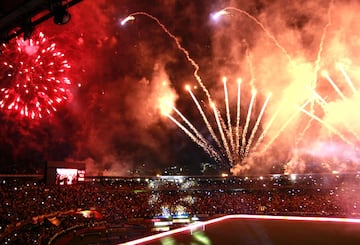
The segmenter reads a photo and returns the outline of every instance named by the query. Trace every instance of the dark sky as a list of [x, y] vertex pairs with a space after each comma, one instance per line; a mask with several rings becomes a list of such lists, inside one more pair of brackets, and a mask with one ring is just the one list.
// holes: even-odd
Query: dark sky
[[[0, 136], [0, 164], [3, 172], [39, 167], [45, 160], [68, 160], [85, 161], [91, 173], [109, 175], [126, 175], [129, 170], [142, 167], [152, 173], [174, 164], [191, 168], [198, 172], [201, 164], [207, 162], [219, 166], [228, 167], [233, 164], [235, 172], [256, 172], [267, 173], [281, 170], [272, 167], [280, 165], [288, 172], [309, 171], [309, 168], [330, 171], [357, 168], [358, 153], [357, 148], [359, 127], [354, 126], [359, 119], [350, 111], [358, 102], [357, 93], [352, 93], [341, 72], [334, 67], [340, 62], [356, 84], [358, 70], [359, 42], [356, 10], [360, 8], [356, 1], [304, 1], [204, 1], [166, 0], [160, 1], [86, 0], [70, 8], [71, 22], [62, 26], [55, 26], [51, 20], [37, 27], [35, 32], [43, 32], [63, 52], [71, 66], [68, 75], [72, 82], [70, 100], [62, 104], [51, 117], [34, 120], [30, 120], [4, 110], [0, 114], [1, 121]], [[227, 76], [232, 124], [234, 128], [236, 114], [237, 78], [242, 77], [240, 128], [244, 130], [253, 88], [257, 93], [246, 136], [248, 142], [268, 93], [272, 91], [272, 97], [254, 136], [253, 145], [265, 130], [266, 134], [258, 149], [250, 150], [249, 157], [242, 161], [229, 161], [225, 147], [218, 149], [189, 93], [183, 87], [189, 83], [221, 142], [221, 136], [206, 95], [196, 75], [198, 75], [218, 107], [223, 123], [227, 124], [222, 77]], [[161, 114], [159, 104], [166, 97], [194, 125], [221, 157], [217, 160], [210, 156], [167, 117]], [[314, 107], [305, 109], [320, 118], [320, 122], [299, 111], [299, 107], [313, 95], [309, 86], [328, 102], [325, 107], [315, 103]], [[339, 95], [321, 74], [324, 69], [328, 70], [338, 85], [346, 100], [338, 99]], [[210, 14], [227, 7], [231, 7], [217, 22], [212, 19]], [[135, 15], [135, 19], [122, 26], [119, 22], [129, 14], [138, 12], [147, 13]], [[272, 126], [266, 131], [267, 126], [277, 112]], [[284, 127], [290, 117], [295, 118]], [[3, 55], [1, 61], [11, 58]], [[181, 121], [173, 111], [172, 115]], [[330, 154], [323, 154], [331, 148]]]

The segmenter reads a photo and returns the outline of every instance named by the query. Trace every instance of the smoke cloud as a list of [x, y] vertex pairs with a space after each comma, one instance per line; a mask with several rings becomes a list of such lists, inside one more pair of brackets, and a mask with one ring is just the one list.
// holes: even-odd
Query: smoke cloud
[[[37, 27], [63, 51], [71, 67], [69, 76], [73, 84], [71, 101], [63, 104], [52, 118], [36, 121], [28, 121], [3, 111], [0, 115], [2, 121], [0, 147], [2, 171], [10, 171], [24, 167], [34, 169], [47, 160], [73, 159], [86, 162], [88, 171], [95, 175], [126, 175], [132, 173], [152, 174], [173, 164], [181, 165], [200, 171], [201, 163], [208, 162], [231, 170], [234, 174], [279, 172], [350, 171], [358, 169], [358, 144], [360, 135], [359, 120], [356, 110], [359, 100], [358, 88], [360, 45], [358, 31], [360, 27], [356, 17], [360, 7], [358, 1], [316, 1], [288, 2], [285, 6], [283, 1], [157, 1], [150, 3], [146, 1], [133, 1], [98, 0], [82, 2], [71, 8], [71, 22], [63, 26], [55, 26], [51, 20]], [[179, 41], [199, 67], [198, 73], [216, 105], [226, 129], [224, 133], [229, 142], [224, 90], [222, 79], [226, 75], [232, 129], [236, 126], [238, 78], [242, 79], [241, 90], [240, 141], [244, 129], [253, 89], [257, 93], [245, 138], [247, 143], [268, 93], [273, 93], [249, 149], [247, 157], [230, 161], [223, 146], [218, 147], [207, 126], [188, 92], [184, 88], [185, 84], [189, 84], [222, 145], [220, 134], [209, 100], [194, 75], [195, 68], [176, 44], [153, 19], [139, 14], [131, 21], [122, 26], [119, 21], [133, 12], [147, 12], [157, 18]], [[218, 151], [220, 160], [209, 155], [166, 116], [171, 110], [174, 105], [197, 129], [211, 147]], [[211, 18], [211, 14], [224, 8], [227, 12], [215, 21]], [[336, 90], [322, 71], [327, 72], [341, 93]]]

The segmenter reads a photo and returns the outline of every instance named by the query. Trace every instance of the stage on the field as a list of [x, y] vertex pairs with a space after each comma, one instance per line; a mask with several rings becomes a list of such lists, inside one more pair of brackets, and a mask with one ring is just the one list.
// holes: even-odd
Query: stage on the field
[[310, 245], [314, 244], [318, 245], [325, 244], [323, 245], [335, 244], [348, 245], [352, 244], [356, 245], [360, 244], [360, 220], [358, 219], [295, 217], [272, 216], [231, 215], [208, 221], [203, 224], [194, 224], [189, 227], [183, 228], [130, 242], [124, 244], [147, 244], [186, 245], [190, 244], [207, 245], [230, 245], [234, 244], [239, 245], [243, 244], [250, 245], [264, 244], [269, 245], [276, 245], [280, 244], [287, 245], [305, 245]]

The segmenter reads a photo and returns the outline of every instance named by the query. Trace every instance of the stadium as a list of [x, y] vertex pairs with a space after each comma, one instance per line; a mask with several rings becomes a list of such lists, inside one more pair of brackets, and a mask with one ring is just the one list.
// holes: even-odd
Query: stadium
[[[150, 235], [160, 236], [171, 235], [185, 245], [195, 241], [190, 234], [198, 232], [206, 232], [209, 242], [200, 244], [218, 244], [223, 239], [229, 239], [228, 244], [254, 244], [285, 244], [297, 242], [301, 244], [307, 241], [313, 244], [327, 244], [349, 241], [345, 244], [354, 244], [359, 241], [360, 215], [358, 208], [359, 200], [358, 187], [360, 179], [360, 174], [317, 174], [313, 175], [278, 175], [241, 177], [167, 176], [137, 178], [101, 177], [86, 177], [85, 181], [70, 185], [46, 185], [40, 177], [18, 176], [17, 178], [2, 176], [1, 181], [2, 197], [4, 208], [2, 215], [2, 240], [4, 244], [21, 244], [31, 241], [38, 244], [119, 244], [124, 243], [139, 244], [131, 241]], [[155, 241], [150, 244], [161, 244]], [[25, 216], [27, 220], [20, 220]], [[177, 240], [171, 244], [178, 244]]]
[[13, 0], [0, 3], [0, 244], [46, 244], [51, 245], [74, 244], [204, 244], [360, 244], [360, 132], [359, 123], [360, 51], [358, 15], [360, 5], [356, 0], [304, 1], [162, 0]]

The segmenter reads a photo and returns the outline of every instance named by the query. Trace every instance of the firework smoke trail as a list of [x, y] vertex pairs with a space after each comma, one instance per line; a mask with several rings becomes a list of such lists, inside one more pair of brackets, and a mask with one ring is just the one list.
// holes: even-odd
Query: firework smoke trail
[[[270, 141], [266, 144], [260, 152], [260, 155], [264, 154], [265, 152], [273, 143], [286, 128], [294, 118], [298, 115], [299, 111], [300, 110], [296, 110], [293, 114], [282, 126], [278, 131], [276, 135], [274, 135]], [[313, 98], [314, 97], [310, 97], [308, 100], [307, 99], [301, 107], [300, 105], [300, 109], [304, 108], [305, 107], [310, 103], [312, 102]], [[259, 140], [258, 142], [260, 142]]]
[[253, 90], [254, 88], [255, 75], [254, 70], [252, 60], [251, 54], [248, 47], [247, 46], [246, 53], [246, 58], [247, 64], [249, 68], [251, 80], [250, 81], [250, 85]]
[[207, 144], [207, 143], [206, 139], [202, 136], [191, 122], [176, 108], [173, 106], [169, 104], [169, 105], [180, 117], [189, 127], [201, 141], [205, 144]]
[[241, 156], [242, 155], [246, 152], [244, 152], [246, 143], [246, 136], [248, 129], [251, 116], [253, 104], [254, 104], [255, 98], [257, 93], [256, 90], [253, 90], [251, 100], [248, 109], [248, 111], [245, 126], [242, 135], [242, 142], [240, 152]]
[[[328, 81], [337, 93], [342, 99], [343, 101], [347, 100], [345, 96], [336, 84], [332, 79], [327, 71], [323, 71], [322, 74]], [[353, 91], [355, 94], [356, 92], [356, 90], [351, 81], [342, 67], [340, 63], [340, 67], [338, 63], [338, 65], [339, 67], [345, 77], [346, 80], [349, 85]], [[345, 122], [344, 121], [344, 126], [358, 141], [360, 138], [356, 132]], [[329, 104], [324, 100], [323, 99], [324, 104], [321, 104], [322, 108], [323, 108], [325, 113], [327, 112], [327, 110], [325, 106]], [[320, 98], [322, 97], [319, 94]]]
[[244, 10], [234, 7], [225, 7], [225, 8], [219, 11], [213, 15], [213, 18], [218, 18], [222, 15], [228, 14], [227, 10], [232, 10], [239, 13], [244, 15], [256, 23], [265, 33], [274, 43], [283, 53], [286, 56], [290, 63], [292, 63], [292, 61], [291, 57], [288, 53], [287, 51], [277, 40], [258, 19], [253, 16]]
[[318, 92], [310, 87], [307, 87], [311, 92], [314, 96], [315, 97], [317, 98], [318, 102], [318, 103], [322, 108], [326, 113], [326, 106], [328, 103], [321, 95], [317, 93]]
[[209, 145], [207, 141], [201, 134], [194, 126], [179, 110], [173, 106], [169, 104], [169, 105], [181, 118], [195, 134], [195, 138], [196, 137], [201, 141], [204, 146], [202, 146], [203, 148], [206, 147], [207, 149], [206, 153], [212, 153], [208, 155], [215, 157], [213, 158], [216, 160], [220, 160], [220, 157], [212, 147], [213, 146]]
[[332, 79], [327, 71], [323, 71], [322, 74], [328, 81], [334, 89], [343, 100], [345, 100], [346, 99], [344, 95], [339, 88]]
[[214, 140], [219, 148], [221, 148], [221, 146], [220, 142], [215, 133], [204, 112], [200, 104], [193, 93], [192, 92], [189, 86], [186, 86], [187, 91], [188, 91], [197, 107], [203, 119], [203, 120], [211, 135]]
[[357, 92], [356, 88], [355, 88], [353, 83], [352, 82], [350, 78], [346, 72], [343, 66], [339, 63], [338, 62], [337, 66], [340, 70], [345, 78], [345, 79], [350, 87], [354, 94], [358, 93]]
[[232, 166], [233, 161], [232, 157], [227, 141], [225, 137], [225, 135], [223, 131], [223, 126], [222, 128], [221, 123], [218, 114], [217, 109], [215, 103], [212, 103], [211, 106], [213, 109], [215, 117], [218, 127], [223, 143], [226, 153], [227, 157], [229, 160], [230, 165]]
[[333, 0], [331, 0], [330, 4], [329, 5], [327, 16], [328, 16], [328, 21], [323, 29], [319, 45], [319, 49], [317, 53], [317, 57], [315, 62], [314, 75], [314, 79], [312, 82], [312, 88], [315, 89], [316, 87], [317, 82], [318, 78], [318, 73], [320, 69], [321, 56], [323, 51], [323, 47], [327, 33], [328, 28], [331, 26], [332, 22], [331, 13], [333, 5]]
[[[333, 5], [333, 0], [331, 0], [329, 6], [327, 14], [328, 18], [328, 21], [325, 26], [322, 33], [319, 46], [319, 49], [317, 53], [317, 57], [315, 62], [314, 73], [314, 80], [312, 81], [311, 88], [316, 89], [317, 82], [318, 78], [318, 74], [320, 69], [321, 56], [323, 51], [323, 47], [325, 40], [328, 28], [330, 27], [332, 22], [331, 13]], [[310, 127], [312, 122], [313, 117], [312, 119], [311, 117], [304, 129], [299, 135], [297, 142], [300, 142], [307, 131]], [[312, 100], [310, 108], [310, 112], [313, 113], [314, 111], [314, 100]]]
[[240, 110], [241, 92], [241, 80], [240, 78], [236, 81], [238, 82], [237, 97], [237, 106], [236, 123], [236, 148], [235, 155], [237, 159], [239, 155], [240, 142], [239, 144], [240, 136], [240, 128], [239, 130], [240, 122]]
[[299, 108], [299, 110], [303, 112], [310, 117], [321, 123], [323, 125], [330, 131], [341, 138], [343, 141], [352, 146], [355, 147], [353, 143], [351, 142], [343, 135], [337, 130], [329, 124], [325, 122], [325, 121], [313, 114], [309, 112], [303, 108]]
[[215, 151], [211, 151], [206, 145], [193, 134], [183, 125], [179, 122], [173, 117], [169, 114], [165, 115], [172, 121], [181, 129], [185, 132], [185, 134], [189, 136], [193, 141], [194, 142], [202, 148], [209, 156], [214, 158], [215, 156], [215, 160], [216, 160], [220, 161], [220, 157]]
[[152, 15], [145, 12], [134, 12], [121, 21], [121, 24], [124, 25], [127, 21], [132, 20], [134, 20], [136, 15], [142, 15], [148, 17], [156, 22], [168, 36], [172, 38], [175, 42], [179, 50], [181, 50], [185, 55], [187, 59], [195, 69], [193, 74], [195, 78], [205, 93], [208, 99], [209, 103], [211, 103], [212, 102], [211, 97], [209, 92], [203, 83], [201, 78], [198, 74], [199, 69], [200, 69], [198, 64], [191, 58], [189, 53], [181, 44], [177, 37], [172, 34], [165, 26], [165, 25], [160, 22], [160, 20]]
[[268, 104], [271, 97], [271, 93], [270, 92], [266, 99], [263, 105], [256, 122], [251, 134], [251, 135], [248, 142], [245, 150], [245, 154], [244, 157], [247, 157], [249, 154], [250, 147], [257, 131], [260, 124], [260, 122], [266, 109]]
[[220, 124], [223, 130], [223, 132], [226, 132], [226, 134], [229, 138], [230, 137], [229, 134], [229, 130], [228, 132], [226, 124], [222, 117], [221, 112], [221, 111], [216, 108], [216, 105], [215, 107], [217, 112], [217, 115], [214, 114], [214, 117], [218, 117]]
[[227, 120], [228, 128], [228, 137], [230, 140], [230, 144], [233, 152], [235, 151], [235, 147], [233, 137], [233, 133], [232, 129], [230, 113], [229, 102], [227, 86], [227, 78], [225, 77], [223, 78], [224, 88], [225, 101], [226, 109]]
[[252, 150], [255, 151], [256, 149], [265, 137], [268, 131], [272, 125], [280, 111], [281, 111], [281, 107], [279, 106], [271, 118], [269, 122], [266, 126], [262, 133], [259, 137], [257, 141]]
[[[328, 106], [328, 102], [320, 95], [314, 90], [310, 88], [309, 88], [310, 90], [318, 100], [318, 104], [320, 105], [326, 115], [328, 113], [328, 109], [326, 107]], [[344, 125], [347, 130], [358, 140], [360, 140], [360, 138], [356, 132], [350, 127], [349, 126], [345, 121], [344, 124]]]
[[135, 17], [131, 15], [130, 15], [125, 18], [120, 22], [122, 24], [120, 25], [125, 25], [128, 21], [132, 21], [135, 20]]

